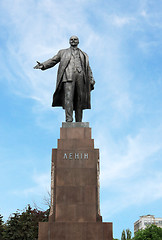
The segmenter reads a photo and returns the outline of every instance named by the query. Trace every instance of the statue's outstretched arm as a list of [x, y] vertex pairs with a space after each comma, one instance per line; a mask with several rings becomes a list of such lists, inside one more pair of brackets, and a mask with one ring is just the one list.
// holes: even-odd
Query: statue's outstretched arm
[[38, 69], [45, 70], [54, 66], [59, 62], [60, 62], [60, 51], [57, 53], [58, 54], [44, 62], [41, 63], [37, 61], [37, 65], [33, 67], [35, 68], [33, 69]]

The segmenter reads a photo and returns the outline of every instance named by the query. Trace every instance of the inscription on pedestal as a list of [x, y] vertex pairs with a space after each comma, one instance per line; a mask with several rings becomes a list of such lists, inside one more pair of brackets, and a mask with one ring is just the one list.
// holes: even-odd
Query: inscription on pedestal
[[76, 153], [69, 152], [71, 153], [64, 153], [63, 155], [63, 159], [66, 160], [88, 160], [88, 153], [80, 153], [74, 152]]

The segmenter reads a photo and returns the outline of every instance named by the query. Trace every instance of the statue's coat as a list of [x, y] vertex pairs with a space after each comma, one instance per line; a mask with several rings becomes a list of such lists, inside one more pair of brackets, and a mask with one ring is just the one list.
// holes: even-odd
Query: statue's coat
[[[71, 79], [72, 73], [72, 71], [66, 71], [66, 69], [70, 61], [71, 57], [71, 48], [67, 48], [69, 49], [64, 49], [59, 51], [54, 57], [42, 63], [44, 67], [43, 68], [42, 70], [45, 70], [54, 66], [58, 63], [60, 62], [58, 69], [56, 87], [56, 89], [53, 95], [53, 101], [52, 105], [53, 107], [58, 106], [62, 106], [64, 109], [64, 93], [63, 82], [65, 82], [69, 80], [67, 79]], [[89, 65], [89, 62], [88, 55], [79, 49], [80, 57], [84, 74], [84, 85], [82, 101], [81, 106], [82, 109], [89, 109], [91, 108], [90, 101], [90, 91], [93, 90], [93, 86], [91, 85], [91, 81], [93, 81], [93, 78], [91, 69]], [[75, 109], [75, 96], [74, 98], [74, 111]], [[67, 76], [65, 76], [65, 71], [66, 73]]]

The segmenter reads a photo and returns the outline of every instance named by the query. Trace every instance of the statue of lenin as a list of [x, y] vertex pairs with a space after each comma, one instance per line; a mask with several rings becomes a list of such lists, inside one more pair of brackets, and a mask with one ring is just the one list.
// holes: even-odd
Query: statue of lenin
[[83, 109], [91, 109], [90, 100], [90, 91], [94, 89], [95, 80], [94, 81], [91, 69], [89, 65], [88, 55], [77, 47], [79, 43], [79, 40], [77, 36], [72, 36], [69, 41], [70, 45], [70, 48], [60, 50], [55, 56], [45, 62], [41, 63], [37, 61], [38, 64], [33, 68], [38, 69], [45, 70], [54, 66], [60, 62], [57, 75], [56, 89], [53, 95], [53, 100], [52, 107], [58, 106], [62, 106], [65, 110], [66, 122], [73, 122], [73, 110], [75, 110], [75, 122], [82, 122], [82, 115]]

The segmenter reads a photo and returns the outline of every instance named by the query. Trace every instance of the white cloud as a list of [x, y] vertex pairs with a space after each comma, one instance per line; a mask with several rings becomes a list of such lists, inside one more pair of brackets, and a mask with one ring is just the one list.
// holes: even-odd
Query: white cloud
[[113, 192], [113, 198], [108, 199], [110, 198], [108, 197], [103, 199], [101, 205], [102, 209], [101, 209], [105, 216], [107, 215], [110, 217], [114, 215], [123, 211], [123, 210], [133, 206], [144, 206], [147, 204], [152, 203], [157, 200], [162, 199], [162, 174], [158, 172], [154, 172], [152, 176], [145, 179], [140, 179], [139, 181], [138, 177], [137, 177], [135, 182], [130, 181], [129, 184], [117, 183], [119, 184], [113, 187], [117, 190]]
[[42, 195], [46, 195], [47, 192], [50, 192], [50, 173], [48, 172], [49, 173], [44, 173], [40, 174], [36, 173], [32, 176], [32, 181], [33, 181], [32, 185], [34, 186], [26, 188], [22, 189], [17, 190], [13, 190], [12, 193], [16, 195], [22, 195], [26, 197], [31, 196]]
[[161, 50], [161, 41], [157, 40], [152, 40], [148, 39], [144, 41], [140, 40], [138, 44], [139, 48], [141, 49], [143, 53], [150, 56], [150, 55], [154, 54], [155, 50], [158, 54]]
[[103, 166], [102, 172], [101, 179], [103, 186], [111, 185], [112, 183], [118, 181], [116, 180], [128, 179], [135, 176], [140, 175], [145, 169], [145, 164], [147, 164], [148, 159], [157, 153], [162, 150], [162, 140], [160, 134], [162, 131], [161, 127], [155, 129], [149, 129], [147, 128], [140, 130], [138, 134], [134, 137], [130, 136], [126, 136], [117, 143], [106, 141], [106, 137], [100, 136], [97, 137], [97, 144], [99, 144], [102, 154], [102, 168]]
[[[100, 183], [101, 189], [104, 193], [104, 197], [101, 204], [102, 210], [106, 216], [107, 213], [109, 216], [121, 211], [124, 209], [134, 205], [143, 205], [146, 203], [152, 203], [158, 199], [162, 199], [162, 178], [160, 160], [157, 155], [162, 152], [162, 126], [152, 129], [148, 126], [139, 131], [135, 136], [124, 136], [124, 138], [117, 141], [117, 139], [113, 140], [109, 132], [104, 131], [101, 126], [98, 130], [98, 134], [95, 139], [96, 145], [99, 147], [101, 156], [100, 157], [101, 166]], [[158, 164], [159, 170], [155, 167], [150, 167]], [[107, 191], [107, 199], [105, 197]]]
[[116, 26], [118, 27], [122, 27], [128, 24], [130, 24], [135, 21], [134, 17], [128, 17], [126, 16], [122, 17], [115, 15], [114, 15], [112, 19], [112, 23]]
[[140, 16], [147, 17], [147, 12], [144, 10], [142, 10], [140, 14], [142, 15]]

